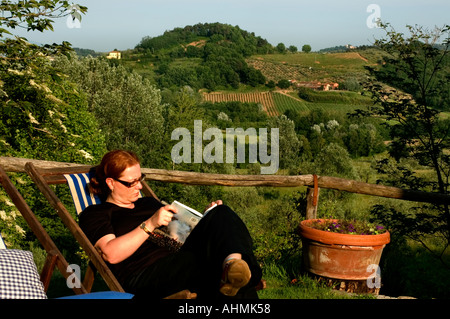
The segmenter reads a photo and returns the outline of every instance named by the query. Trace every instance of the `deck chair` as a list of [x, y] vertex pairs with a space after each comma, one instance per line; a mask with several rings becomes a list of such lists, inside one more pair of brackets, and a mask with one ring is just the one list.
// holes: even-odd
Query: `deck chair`
[[[4, 170], [0, 166], [0, 183], [3, 187], [47, 253], [47, 257], [40, 275], [38, 275], [36, 266], [34, 262], [32, 252], [23, 250], [9, 249], [8, 250], [0, 232], [0, 299], [46, 299], [51, 277], [56, 266], [66, 280], [74, 273], [68, 263], [51, 238], [25, 201]], [[80, 281], [71, 288], [76, 295], [61, 297], [58, 299], [131, 299], [134, 295], [126, 293], [110, 291], [102, 291], [88, 294], [86, 289]], [[72, 276], [71, 281], [79, 279]]]
[[[70, 213], [49, 185], [54, 184], [67, 184], [71, 190], [77, 214], [81, 212], [85, 207], [99, 203], [101, 199], [90, 195], [90, 192], [86, 192], [90, 177], [94, 172], [95, 167], [91, 166], [79, 166], [63, 168], [46, 168], [48, 169], [37, 168], [33, 163], [29, 162], [25, 166], [26, 171], [46, 198], [55, 209], [63, 222], [70, 231], [87, 255], [90, 261], [89, 266], [86, 272], [83, 284], [87, 291], [90, 292], [92, 287], [96, 270], [100, 274], [109, 288], [114, 291], [124, 292], [123, 288], [93, 245], [90, 242]], [[196, 294], [186, 290], [184, 290], [167, 297], [169, 299], [191, 299], [196, 298]], [[141, 192], [146, 196], [151, 196], [159, 200], [156, 195], [146, 182], [142, 182], [143, 187]]]
[[[52, 274], [56, 266], [63, 275], [66, 280], [72, 273], [68, 271], [69, 265], [64, 257], [39, 221], [34, 214], [5, 172], [1, 166], [0, 168], [0, 182], [3, 187], [15, 205], [45, 250], [47, 254], [46, 260], [39, 279], [42, 281], [45, 293], [47, 292]], [[75, 294], [84, 294], [88, 292], [82, 284], [74, 286], [73, 290]], [[2, 247], [6, 249], [6, 247], [2, 239]]]

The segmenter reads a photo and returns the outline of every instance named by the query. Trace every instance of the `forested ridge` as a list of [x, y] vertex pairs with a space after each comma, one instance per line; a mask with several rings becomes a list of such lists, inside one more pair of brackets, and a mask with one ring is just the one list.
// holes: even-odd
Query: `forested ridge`
[[263, 53], [261, 54], [269, 53], [273, 50], [272, 46], [267, 40], [255, 35], [255, 33], [246, 31], [239, 28], [239, 26], [233, 26], [221, 23], [200, 23], [195, 25], [182, 28], [176, 28], [170, 31], [167, 31], [162, 35], [155, 37], [144, 37], [136, 47], [138, 49], [144, 49], [156, 52], [163, 49], [168, 50], [175, 49], [176, 52], [180, 46], [190, 44], [202, 40], [213, 43], [225, 42], [234, 47], [245, 56], [249, 56], [253, 54]]
[[[236, 26], [218, 23], [209, 23], [188, 26], [167, 31], [162, 36], [152, 37], [144, 37], [134, 50], [138, 54], [138, 58], [144, 63], [151, 62], [155, 64], [156, 79], [159, 85], [166, 87], [188, 85], [196, 89], [205, 88], [209, 90], [214, 90], [219, 87], [233, 88], [237, 89], [241, 83], [253, 86], [264, 84], [265, 79], [261, 72], [246, 64], [245, 58], [258, 53], [268, 53], [274, 48], [265, 40]], [[184, 58], [192, 62], [174, 64], [170, 62]]]

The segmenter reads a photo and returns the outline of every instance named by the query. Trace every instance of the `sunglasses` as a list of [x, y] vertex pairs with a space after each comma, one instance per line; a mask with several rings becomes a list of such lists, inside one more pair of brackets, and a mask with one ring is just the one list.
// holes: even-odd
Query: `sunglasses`
[[144, 181], [146, 176], [145, 174], [141, 174], [141, 177], [138, 179], [131, 182], [128, 182], [117, 179], [113, 179], [117, 181], [128, 188], [130, 188], [136, 186], [139, 182], [143, 182]]

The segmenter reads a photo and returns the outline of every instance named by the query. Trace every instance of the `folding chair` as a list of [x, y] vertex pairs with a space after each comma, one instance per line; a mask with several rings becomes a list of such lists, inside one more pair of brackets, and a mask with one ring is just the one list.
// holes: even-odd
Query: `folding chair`
[[[72, 270], [68, 263], [53, 241], [27, 204], [17, 189], [6, 174], [2, 167], [0, 167], [0, 183], [3, 187], [47, 253], [47, 257], [43, 268], [39, 277], [37, 272], [37, 268], [34, 262], [32, 253], [30, 251], [11, 249], [7, 249], [0, 232], [0, 299], [46, 299], [51, 277], [56, 266], [66, 280], [72, 275]], [[63, 297], [58, 299], [131, 299], [134, 295], [126, 293], [111, 291], [105, 291], [92, 293], [88, 293], [86, 289], [76, 276], [69, 279], [79, 281], [71, 287], [76, 295]]]
[[[19, 210], [21, 214], [47, 253], [47, 257], [43, 269], [41, 273], [40, 278], [44, 286], [44, 291], [47, 292], [52, 274], [56, 266], [66, 279], [72, 274], [67, 270], [70, 269], [68, 263], [51, 238], [25, 201], [5, 172], [1, 166], [0, 169], [0, 182], [18, 210]], [[88, 292], [81, 283], [78, 285], [74, 285], [73, 290], [76, 294], [84, 294]], [[1, 240], [0, 247], [7, 248], [2, 240]]]
[[[33, 163], [29, 162], [25, 166], [26, 171], [46, 198], [55, 209], [63, 222], [70, 231], [87, 255], [90, 260], [89, 266], [86, 272], [83, 284], [87, 291], [90, 292], [94, 281], [95, 270], [98, 271], [110, 289], [114, 291], [124, 292], [123, 288], [93, 245], [90, 242], [70, 213], [55, 193], [49, 186], [51, 184], [67, 184], [71, 190], [77, 213], [80, 213], [83, 209], [89, 205], [97, 204], [101, 201], [97, 197], [85, 194], [91, 192], [85, 192], [91, 176], [94, 172], [95, 167], [89, 166], [81, 166], [62, 168], [53, 168], [47, 169], [37, 168]], [[166, 297], [170, 299], [188, 299], [195, 298], [196, 294], [190, 293], [187, 289], [173, 295]], [[147, 183], [143, 182], [142, 192], [146, 196], [150, 196], [159, 199]]]

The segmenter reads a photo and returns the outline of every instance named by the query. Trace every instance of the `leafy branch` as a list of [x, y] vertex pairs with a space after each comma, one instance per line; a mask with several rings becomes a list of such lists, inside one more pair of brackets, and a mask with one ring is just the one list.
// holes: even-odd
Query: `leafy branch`
[[82, 6], [75, 4], [71, 4], [67, 1], [49, 0], [32, 0], [30, 1], [2, 1], [0, 4], [0, 8], [3, 14], [0, 18], [0, 37], [2, 37], [4, 33], [11, 35], [11, 32], [4, 28], [16, 29], [14, 28], [19, 27], [24, 28], [28, 31], [32, 31], [36, 30], [42, 32], [46, 30], [53, 30], [54, 19], [56, 19], [71, 15], [73, 19], [77, 19], [81, 21], [81, 14], [85, 14], [87, 11], [87, 7]]

